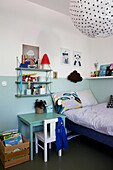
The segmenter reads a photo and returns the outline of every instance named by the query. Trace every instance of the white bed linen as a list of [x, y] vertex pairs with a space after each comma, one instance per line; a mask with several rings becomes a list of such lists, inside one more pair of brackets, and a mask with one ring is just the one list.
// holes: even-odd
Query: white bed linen
[[103, 104], [99, 104], [92, 106], [84, 107], [82, 108], [74, 109], [64, 112], [64, 115], [66, 115], [66, 117], [70, 120], [75, 123], [86, 127], [102, 133], [105, 134], [113, 136], [113, 108], [107, 108], [107, 103], [101, 103]]

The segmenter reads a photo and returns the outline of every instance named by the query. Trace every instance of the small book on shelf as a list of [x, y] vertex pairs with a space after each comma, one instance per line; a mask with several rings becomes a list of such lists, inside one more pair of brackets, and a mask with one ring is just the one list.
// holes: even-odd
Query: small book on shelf
[[110, 64], [105, 64], [107, 65], [101, 65], [100, 68], [99, 77], [104, 76], [106, 76], [106, 71], [108, 66], [109, 68]]
[[112, 74], [113, 70], [113, 63], [111, 64], [108, 66], [107, 65], [106, 72], [106, 76], [113, 76]]

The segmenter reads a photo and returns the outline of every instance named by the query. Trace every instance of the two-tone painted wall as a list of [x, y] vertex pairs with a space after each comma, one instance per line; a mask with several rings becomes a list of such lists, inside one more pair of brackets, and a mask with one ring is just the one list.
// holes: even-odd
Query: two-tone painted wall
[[[53, 79], [52, 91], [59, 91], [78, 90], [91, 88], [96, 97], [99, 102], [103, 102], [108, 100], [108, 96], [112, 93], [112, 80], [98, 80], [100, 81], [94, 80], [92, 81], [88, 80], [84, 80], [76, 84], [69, 81], [66, 78], [72, 71], [76, 69], [84, 78], [89, 76], [91, 70], [94, 70], [94, 63], [96, 59], [99, 61], [99, 64], [107, 64], [112, 62], [112, 52], [113, 36], [106, 39], [91, 39], [80, 33], [73, 25], [69, 16], [64, 15], [41, 6], [33, 4], [28, 1], [24, 0], [12, 0], [8, 1], [4, 0], [0, 0], [0, 59], [1, 59], [0, 64], [0, 131], [10, 129], [17, 128], [17, 114], [22, 113], [27, 113], [34, 112], [34, 103], [36, 99], [35, 97], [31, 98], [15, 98], [16, 90], [16, 86], [15, 82], [16, 78], [16, 73], [15, 69], [16, 65], [16, 56], [18, 56], [21, 62], [22, 44], [34, 45], [39, 47], [39, 57], [42, 58], [43, 54], [47, 53], [49, 57], [51, 63], [51, 67], [53, 70], [58, 72], [58, 79]], [[61, 48], [65, 48], [70, 49], [70, 57], [71, 61], [70, 65], [62, 65], [60, 51], [61, 53]], [[81, 61], [82, 65], [81, 67], [77, 67], [73, 66], [73, 50], [80, 52], [82, 57]], [[49, 105], [51, 102], [50, 97], [40, 98], [46, 100]], [[2, 81], [8, 82], [6, 87], [1, 86]]]

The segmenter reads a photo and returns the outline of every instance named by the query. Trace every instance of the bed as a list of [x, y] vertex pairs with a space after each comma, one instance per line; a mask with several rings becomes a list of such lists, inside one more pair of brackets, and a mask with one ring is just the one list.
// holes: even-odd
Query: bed
[[107, 108], [107, 103], [104, 103], [98, 104], [94, 96], [90, 90], [81, 90], [83, 91], [79, 91], [75, 92], [76, 91], [62, 92], [54, 93], [52, 96], [54, 105], [57, 112], [66, 116], [66, 128], [69, 130], [76, 132], [80, 134], [88, 137], [105, 144], [109, 146], [113, 147], [113, 109], [111, 108]]

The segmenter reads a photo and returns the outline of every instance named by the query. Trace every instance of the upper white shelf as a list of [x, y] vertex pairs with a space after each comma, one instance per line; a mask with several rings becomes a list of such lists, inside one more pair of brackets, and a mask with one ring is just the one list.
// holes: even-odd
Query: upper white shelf
[[113, 76], [104, 76], [100, 77], [89, 77], [85, 79], [91, 80], [94, 79], [92, 80], [97, 79], [113, 79]]

